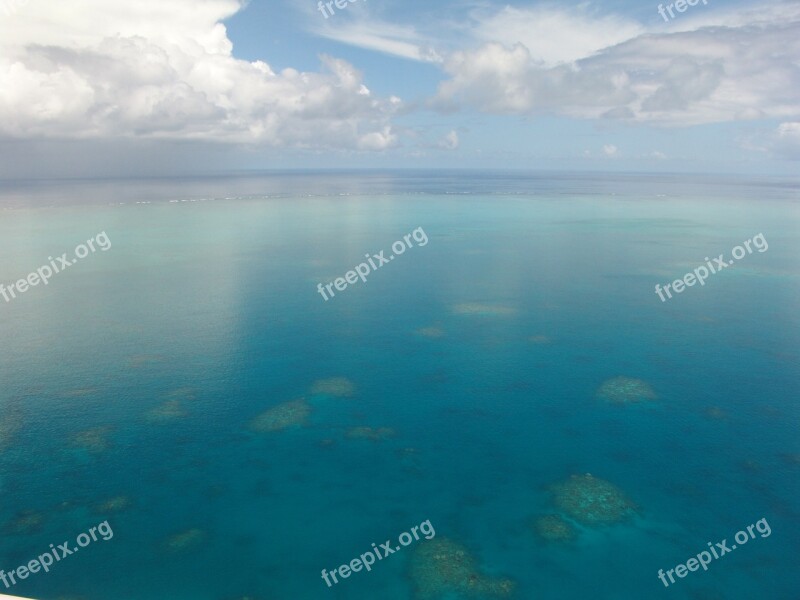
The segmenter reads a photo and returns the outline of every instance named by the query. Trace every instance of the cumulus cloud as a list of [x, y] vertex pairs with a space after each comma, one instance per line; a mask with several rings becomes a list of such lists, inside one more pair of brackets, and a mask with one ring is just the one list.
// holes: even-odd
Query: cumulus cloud
[[222, 21], [242, 8], [238, 0], [143, 0], [127, 3], [111, 3], [101, 0], [72, 0], [68, 3], [30, 2], [0, 22], [0, 139], [64, 138], [68, 139], [121, 138], [179, 139], [261, 143], [265, 145], [307, 148], [330, 147], [381, 151], [396, 142], [390, 120], [402, 104], [398, 98], [376, 98], [365, 85], [363, 75], [348, 62], [324, 55], [320, 72], [302, 72], [289, 68], [276, 73], [267, 62], [237, 60]]
[[[766, 6], [763, 14], [722, 12], [717, 18], [722, 25], [713, 25], [713, 15], [704, 14], [694, 29], [687, 22], [675, 28], [646, 31], [635, 23], [609, 17], [593, 17], [581, 9], [528, 9], [505, 8], [476, 29], [476, 36], [484, 41], [479, 46], [450, 53], [442, 65], [449, 78], [441, 84], [431, 105], [443, 110], [468, 107], [495, 114], [524, 114], [551, 113], [590, 119], [611, 119], [675, 126], [763, 118], [797, 119], [800, 115], [800, 4], [793, 2]], [[548, 24], [562, 26], [551, 32]], [[534, 25], [538, 18], [546, 25]], [[561, 42], [575, 39], [574, 45]]]
[[618, 149], [616, 146], [609, 144], [603, 146], [602, 151], [603, 149], [603, 154], [608, 157], [613, 157], [617, 155]]
[[388, 126], [379, 132], [371, 132], [360, 137], [358, 141], [358, 146], [360, 149], [371, 150], [384, 150], [394, 145], [397, 140], [397, 136], [391, 132], [391, 128]]

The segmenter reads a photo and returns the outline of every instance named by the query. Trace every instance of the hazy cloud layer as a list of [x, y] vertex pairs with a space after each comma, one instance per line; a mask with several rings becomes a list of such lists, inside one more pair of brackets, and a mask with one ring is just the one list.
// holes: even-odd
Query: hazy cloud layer
[[[133, 3], [81, 0], [58, 3], [31, 0], [0, 19], [0, 139], [102, 139], [191, 140], [255, 143], [266, 146], [316, 149], [341, 148], [376, 152], [397, 145], [399, 134], [391, 119], [407, 109], [397, 97], [376, 98], [365, 85], [364, 75], [348, 62], [323, 55], [319, 72], [275, 71], [267, 62], [236, 60], [223, 20], [241, 10], [240, 0], [143, 0]], [[330, 39], [416, 61], [434, 63], [444, 76], [429, 105], [443, 111], [475, 110], [487, 113], [521, 115], [553, 114], [579, 118], [674, 126], [769, 118], [785, 125], [774, 134], [773, 147], [793, 156], [800, 108], [800, 2], [795, 1], [711, 12], [700, 4], [668, 24], [656, 19], [646, 26], [627, 17], [597, 12], [589, 2], [573, 8], [548, 5], [531, 8], [493, 7], [486, 4], [445, 20], [422, 18], [412, 24], [381, 20], [368, 2], [329, 22], [316, 13], [313, 30]], [[459, 148], [456, 133], [438, 143], [441, 148]]]
[[476, 109], [487, 113], [529, 115], [548, 113], [588, 119], [611, 119], [674, 126], [766, 118], [796, 121], [800, 116], [800, 2], [791, 1], [730, 8], [699, 4], [667, 24], [659, 17], [653, 4], [653, 18], [646, 26], [628, 17], [599, 12], [596, 4], [584, 3], [576, 7], [545, 5], [529, 8], [483, 6], [467, 12], [460, 19], [410, 26], [383, 23], [373, 15], [359, 16], [335, 33], [322, 34], [344, 42], [411, 59], [441, 64], [446, 77], [430, 105], [442, 110]]

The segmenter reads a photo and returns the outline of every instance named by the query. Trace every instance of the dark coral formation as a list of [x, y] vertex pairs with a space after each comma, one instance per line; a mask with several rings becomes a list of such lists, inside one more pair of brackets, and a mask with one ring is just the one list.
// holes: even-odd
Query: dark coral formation
[[588, 474], [582, 475], [572, 475], [568, 480], [553, 485], [551, 489], [555, 506], [562, 512], [578, 522], [587, 525], [598, 525], [611, 524], [623, 521], [633, 516], [636, 506], [621, 490], [609, 482]]
[[35, 533], [41, 530], [45, 520], [44, 514], [31, 510], [26, 510], [17, 514], [13, 519], [6, 523], [4, 530], [9, 535], [27, 535]]
[[559, 515], [552, 514], [539, 517], [533, 522], [533, 528], [535, 533], [543, 540], [553, 542], [566, 542], [574, 540], [577, 536], [577, 532], [574, 526]]
[[781, 455], [781, 456], [786, 463], [793, 466], [800, 466], [800, 453], [785, 453]]
[[432, 600], [454, 593], [469, 597], [501, 597], [508, 596], [514, 591], [515, 585], [511, 580], [490, 577], [480, 572], [476, 561], [462, 545], [445, 538], [439, 538], [419, 544], [412, 556], [410, 570], [417, 596], [421, 600]]
[[380, 441], [393, 437], [397, 434], [394, 429], [386, 427], [375, 428], [363, 426], [349, 428], [345, 434], [348, 439], [365, 439], [373, 441]]

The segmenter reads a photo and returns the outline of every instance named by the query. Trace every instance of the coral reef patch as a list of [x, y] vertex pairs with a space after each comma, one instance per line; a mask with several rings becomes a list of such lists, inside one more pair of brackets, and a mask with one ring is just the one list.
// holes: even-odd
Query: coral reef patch
[[420, 544], [411, 557], [410, 572], [417, 598], [421, 600], [435, 600], [454, 593], [473, 598], [496, 597], [505, 597], [511, 595], [515, 588], [515, 583], [510, 579], [490, 577], [481, 572], [474, 557], [470, 555], [467, 549], [454, 541], [444, 538], [437, 538]]
[[640, 379], [636, 379], [622, 376], [619, 376], [603, 382], [597, 391], [597, 396], [602, 399], [613, 404], [628, 404], [657, 399], [657, 395], [648, 383]]
[[302, 398], [285, 402], [269, 409], [260, 414], [251, 421], [249, 426], [251, 430], [259, 432], [273, 432], [282, 430], [292, 426], [296, 426], [305, 424], [311, 411], [309, 404]]
[[625, 520], [633, 516], [636, 506], [621, 490], [609, 482], [587, 473], [583, 475], [573, 475], [565, 481], [554, 484], [551, 488], [554, 504], [559, 510], [579, 523], [592, 526], [617, 523]]
[[313, 383], [311, 389], [311, 394], [316, 395], [324, 395], [342, 397], [349, 397], [354, 395], [355, 391], [355, 386], [352, 381], [344, 377], [335, 377], [318, 380]]

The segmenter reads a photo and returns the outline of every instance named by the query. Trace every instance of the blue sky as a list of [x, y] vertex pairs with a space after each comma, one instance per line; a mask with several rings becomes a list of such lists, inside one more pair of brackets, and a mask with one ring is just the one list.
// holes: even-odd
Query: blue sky
[[0, 16], [0, 177], [165, 174], [265, 168], [514, 168], [795, 174], [800, 146], [800, 2], [739, 3], [697, 0], [666, 22], [655, 2], [507, 3], [488, 1], [355, 0], [324, 18], [315, 1], [153, 0], [115, 5], [99, 0], [67, 0], [56, 7], [40, 0], [4, 0]]

